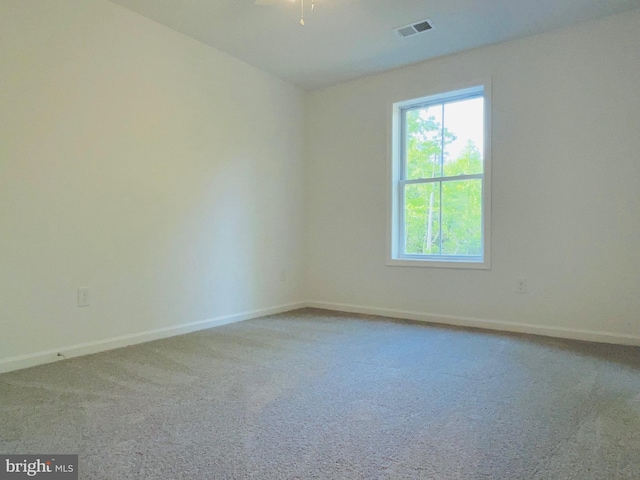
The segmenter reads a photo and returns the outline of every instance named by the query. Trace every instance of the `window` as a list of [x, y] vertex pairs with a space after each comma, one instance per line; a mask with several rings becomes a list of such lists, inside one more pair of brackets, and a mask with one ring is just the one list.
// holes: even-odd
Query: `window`
[[392, 173], [390, 233], [391, 240], [389, 265], [430, 266], [472, 268], [489, 268], [489, 227], [490, 197], [488, 87], [484, 85], [394, 104], [393, 109]]

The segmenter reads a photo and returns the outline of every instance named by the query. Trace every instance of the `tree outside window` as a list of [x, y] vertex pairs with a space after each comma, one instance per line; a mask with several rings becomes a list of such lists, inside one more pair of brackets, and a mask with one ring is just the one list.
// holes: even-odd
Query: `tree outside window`
[[438, 96], [435, 100], [427, 98], [413, 103], [405, 102], [400, 109], [400, 159], [393, 164], [397, 171], [394, 189], [399, 196], [395, 218], [397, 249], [395, 257], [401, 259], [463, 261], [480, 262], [484, 260], [485, 165], [484, 150], [485, 128], [485, 100], [482, 86], [471, 91], [455, 92], [449, 96]]

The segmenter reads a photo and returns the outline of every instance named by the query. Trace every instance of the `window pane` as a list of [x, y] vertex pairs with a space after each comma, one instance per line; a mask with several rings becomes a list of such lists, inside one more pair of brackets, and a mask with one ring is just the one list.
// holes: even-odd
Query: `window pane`
[[441, 146], [442, 126], [442, 104], [405, 111], [405, 133], [406, 179], [432, 178], [441, 176], [441, 158], [442, 150]]
[[445, 104], [444, 109], [445, 138], [444, 157], [444, 176], [451, 176], [482, 173], [483, 169], [484, 135], [484, 99], [480, 97]]
[[405, 207], [404, 211], [405, 223], [405, 254], [440, 254], [440, 183], [429, 183], [427, 184], [411, 184], [405, 186]]
[[442, 187], [442, 255], [482, 255], [482, 180], [471, 180], [443, 182]]

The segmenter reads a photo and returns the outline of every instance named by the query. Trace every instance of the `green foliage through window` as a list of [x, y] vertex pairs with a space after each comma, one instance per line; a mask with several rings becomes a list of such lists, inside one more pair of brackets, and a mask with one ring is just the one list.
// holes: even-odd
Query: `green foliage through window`
[[482, 95], [458, 100], [427, 105], [403, 110], [403, 158], [401, 184], [404, 202], [403, 208], [404, 228], [404, 253], [408, 255], [482, 256], [483, 175], [484, 101]]

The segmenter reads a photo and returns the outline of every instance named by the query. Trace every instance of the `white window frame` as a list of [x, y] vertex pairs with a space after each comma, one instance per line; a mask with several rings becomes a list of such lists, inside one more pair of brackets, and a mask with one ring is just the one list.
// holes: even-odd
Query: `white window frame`
[[[391, 111], [389, 161], [390, 166], [389, 195], [387, 265], [394, 266], [455, 268], [474, 269], [490, 269], [490, 233], [491, 193], [491, 88], [489, 80], [484, 80], [441, 93], [436, 93], [409, 100], [405, 100], [393, 103]], [[482, 181], [483, 202], [482, 215], [482, 255], [477, 257], [457, 256], [404, 254], [402, 246], [404, 227], [404, 210], [402, 190], [403, 183], [412, 182], [403, 179], [404, 134], [402, 116], [404, 111], [415, 106], [441, 103], [468, 97], [478, 96], [479, 93], [484, 99], [484, 151]]]

